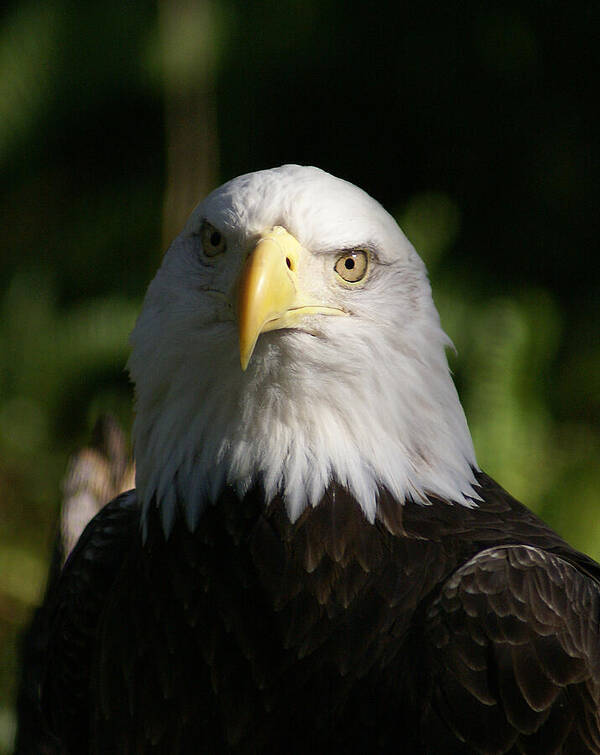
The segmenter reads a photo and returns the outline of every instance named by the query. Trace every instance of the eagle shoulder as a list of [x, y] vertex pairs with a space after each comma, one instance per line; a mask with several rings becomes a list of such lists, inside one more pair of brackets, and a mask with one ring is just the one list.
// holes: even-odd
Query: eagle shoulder
[[139, 537], [140, 520], [135, 489], [120, 495], [101, 509], [86, 527], [55, 584], [50, 587], [43, 606], [46, 650], [46, 667], [41, 687], [42, 691], [41, 703], [44, 715], [57, 735], [68, 744], [68, 751], [79, 751], [83, 742], [87, 742], [89, 722], [85, 712], [89, 709], [90, 681], [97, 629], [109, 595], [134, 538]]
[[528, 545], [509, 545], [484, 549], [448, 578], [427, 612], [425, 627], [425, 640], [432, 681], [432, 708], [459, 741], [467, 743], [477, 752], [511, 752], [514, 745], [523, 753], [600, 752], [600, 586], [598, 581], [558, 555]]

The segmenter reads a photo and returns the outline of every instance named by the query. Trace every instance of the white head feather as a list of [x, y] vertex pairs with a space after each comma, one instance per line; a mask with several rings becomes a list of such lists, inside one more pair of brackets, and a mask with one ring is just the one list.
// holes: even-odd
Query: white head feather
[[[474, 451], [462, 408], [449, 372], [444, 349], [451, 343], [441, 328], [423, 262], [390, 215], [363, 191], [316, 168], [289, 165], [238, 177], [214, 191], [195, 209], [182, 233], [175, 239], [146, 295], [142, 311], [131, 338], [133, 349], [128, 366], [137, 391], [134, 432], [138, 492], [145, 512], [153, 500], [162, 508], [164, 527], [168, 530], [179, 504], [193, 527], [206, 502], [213, 502], [226, 483], [243, 495], [256, 481], [264, 485], [267, 501], [280, 492], [292, 521], [309, 505], [316, 505], [333, 479], [349, 489], [371, 522], [376, 515], [378, 489], [385, 487], [401, 504], [407, 497], [426, 503], [428, 493], [465, 505], [474, 505]], [[242, 264], [262, 233], [274, 226], [282, 226], [298, 240], [307, 254], [311, 290], [328, 306], [340, 306], [350, 317], [309, 316], [301, 329], [278, 330], [261, 334], [246, 373], [241, 370], [234, 308], [236, 283]], [[370, 274], [363, 286], [350, 289], [340, 284], [333, 267], [341, 251], [358, 247], [372, 251]], [[198, 231], [205, 218], [225, 236], [228, 250], [216, 259], [205, 259]]]

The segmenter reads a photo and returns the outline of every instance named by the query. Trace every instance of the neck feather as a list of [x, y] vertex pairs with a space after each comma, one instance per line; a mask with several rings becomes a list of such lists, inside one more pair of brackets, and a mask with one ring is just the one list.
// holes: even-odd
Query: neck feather
[[264, 487], [266, 503], [279, 493], [293, 522], [306, 507], [318, 504], [330, 482], [344, 486], [358, 502], [369, 522], [376, 520], [378, 491], [384, 488], [400, 503], [409, 498], [426, 504], [430, 494], [467, 506], [476, 505], [475, 456], [465, 417], [448, 370], [444, 349], [449, 340], [434, 321], [422, 341], [398, 342], [393, 327], [375, 344], [369, 338], [369, 324], [355, 325], [353, 353], [348, 357], [347, 333], [335, 331], [335, 323], [325, 339], [297, 331], [263, 334], [247, 373], [239, 371], [235, 333], [228, 323], [216, 324], [195, 348], [164, 342], [163, 369], [156, 365], [156, 356], [135, 347], [129, 365], [137, 385], [137, 416], [134, 429], [137, 466], [137, 486], [145, 513], [153, 501], [161, 508], [165, 530], [169, 530], [179, 506], [193, 529], [205, 505], [216, 502], [225, 485], [233, 486], [241, 498], [255, 483]]

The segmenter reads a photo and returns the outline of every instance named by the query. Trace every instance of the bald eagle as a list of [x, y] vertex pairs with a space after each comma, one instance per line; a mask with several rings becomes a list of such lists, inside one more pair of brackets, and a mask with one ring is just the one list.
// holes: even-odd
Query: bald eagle
[[424, 264], [390, 215], [363, 191], [316, 168], [290, 165], [238, 177], [214, 191], [195, 209], [150, 286], [131, 339], [130, 372], [136, 391], [136, 488], [109, 503], [87, 526], [46, 602], [46, 664], [40, 700], [49, 729], [65, 753], [545, 753], [600, 753], [600, 566], [568, 544], [481, 471], [444, 353], [449, 344], [434, 306]]

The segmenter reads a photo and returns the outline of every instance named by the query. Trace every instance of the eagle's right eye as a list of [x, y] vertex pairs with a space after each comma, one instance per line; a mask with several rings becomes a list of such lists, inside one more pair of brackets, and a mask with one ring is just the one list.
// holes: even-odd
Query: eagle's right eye
[[367, 273], [369, 264], [369, 256], [367, 251], [360, 249], [356, 249], [344, 253], [337, 259], [334, 268], [339, 277], [345, 282], [349, 284], [356, 284], [362, 281], [365, 277]]
[[207, 257], [213, 257], [223, 253], [226, 251], [226, 240], [223, 234], [205, 219], [202, 224], [200, 231], [201, 241], [204, 253]]

